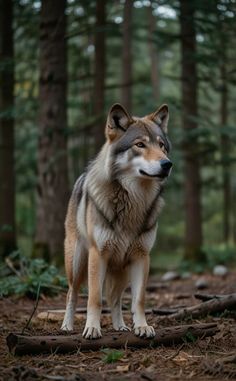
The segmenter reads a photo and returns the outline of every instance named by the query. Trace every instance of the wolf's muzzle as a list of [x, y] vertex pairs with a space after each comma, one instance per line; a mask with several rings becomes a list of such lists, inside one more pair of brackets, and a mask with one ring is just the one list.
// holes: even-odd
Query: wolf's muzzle
[[167, 159], [164, 159], [160, 161], [160, 165], [162, 170], [162, 175], [164, 176], [168, 176], [169, 173], [172, 166], [173, 165], [171, 161]]

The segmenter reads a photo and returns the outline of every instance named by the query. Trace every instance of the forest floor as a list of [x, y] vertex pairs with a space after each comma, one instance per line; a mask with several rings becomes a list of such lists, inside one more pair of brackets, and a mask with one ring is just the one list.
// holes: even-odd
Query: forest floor
[[[14, 380], [19, 381], [24, 380], [85, 381], [90, 380], [97, 381], [102, 380], [123, 381], [127, 380], [148, 381], [192, 380], [197, 381], [231, 379], [236, 379], [236, 363], [222, 363], [218, 361], [225, 357], [236, 353], [236, 313], [226, 314], [218, 316], [212, 316], [199, 320], [191, 320], [191, 322], [216, 322], [220, 330], [215, 336], [197, 340], [191, 343], [185, 343], [169, 347], [162, 346], [155, 349], [121, 349], [117, 361], [110, 363], [106, 362], [109, 352], [79, 352], [75, 354], [65, 355], [56, 354], [15, 357], [9, 353], [6, 343], [6, 336], [11, 332], [21, 332], [28, 320], [34, 307], [34, 302], [26, 298], [6, 298], [0, 300], [0, 380], [9, 381]], [[151, 284], [157, 284], [156, 290], [147, 293], [146, 307], [171, 307], [182, 305], [190, 306], [199, 303], [194, 297], [196, 290], [195, 283], [199, 276], [194, 275], [189, 279], [172, 281], [168, 283], [160, 282], [160, 277], [154, 275], [150, 279]], [[49, 334], [61, 334], [59, 330], [61, 322], [52, 322], [38, 319], [37, 314], [48, 309], [64, 309], [66, 294], [64, 293], [56, 297], [52, 298], [45, 297], [39, 301], [38, 307], [29, 327], [25, 333], [34, 335]], [[236, 272], [228, 274], [225, 278], [209, 275], [204, 275], [208, 282], [208, 288], [203, 292], [209, 294], [227, 294], [236, 292]], [[157, 315], [147, 314], [147, 320], [156, 328], [179, 324], [173, 321], [161, 320]], [[110, 315], [102, 317], [103, 333], [112, 333]], [[75, 332], [81, 333], [85, 322], [82, 315], [75, 323]], [[80, 297], [78, 306], [86, 306], [86, 298]], [[131, 326], [131, 315], [126, 313], [125, 318], [127, 324]], [[130, 306], [130, 293], [126, 292], [126, 306]]]

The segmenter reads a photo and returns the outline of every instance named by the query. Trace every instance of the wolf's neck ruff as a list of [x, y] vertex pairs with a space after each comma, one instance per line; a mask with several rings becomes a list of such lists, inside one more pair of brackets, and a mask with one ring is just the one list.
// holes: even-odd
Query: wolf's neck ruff
[[110, 146], [106, 143], [99, 155], [91, 164], [86, 175], [86, 179], [84, 189], [103, 222], [104, 226], [114, 231], [122, 233], [126, 233], [136, 237], [144, 231], [148, 231], [149, 229], [153, 228], [156, 223], [158, 213], [163, 202], [160, 196], [162, 191], [162, 185], [155, 178], [151, 179], [143, 179], [131, 176], [125, 172], [117, 178], [115, 180], [112, 173], [113, 163], [113, 158], [111, 155], [109, 161], [108, 159], [110, 152]]
[[[132, 191], [130, 194], [127, 190], [123, 188], [121, 184], [117, 180], [112, 182], [111, 187], [115, 190], [110, 200], [109, 205], [111, 210], [113, 210], [113, 215], [111, 219], [107, 214], [106, 210], [102, 209], [94, 196], [88, 190], [87, 193], [89, 198], [92, 202], [97, 211], [100, 215], [104, 222], [110, 229], [114, 231], [116, 227], [116, 224], [120, 224], [125, 223], [125, 219], [129, 217], [132, 213], [133, 206], [134, 202], [132, 199]], [[142, 212], [143, 216], [139, 227], [137, 227], [137, 236], [148, 231], [153, 229], [156, 223], [156, 207], [160, 200], [161, 195], [164, 187], [160, 186], [153, 200], [150, 205], [146, 205], [144, 200], [144, 209]]]

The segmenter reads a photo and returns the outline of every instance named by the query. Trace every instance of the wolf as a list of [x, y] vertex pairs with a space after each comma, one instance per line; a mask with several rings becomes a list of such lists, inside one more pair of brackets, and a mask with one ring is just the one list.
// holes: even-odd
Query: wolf
[[172, 163], [167, 156], [170, 150], [170, 144], [167, 134], [169, 115], [168, 107], [165, 103], [153, 113], [143, 117], [132, 117], [123, 106], [117, 103], [112, 106], [108, 114], [105, 129], [106, 141], [95, 159], [89, 166], [86, 172], [80, 176], [76, 182], [69, 202], [65, 225], [66, 234], [65, 241], [65, 267], [69, 285], [65, 315], [61, 328], [68, 331], [73, 330], [73, 323], [79, 287], [87, 280], [88, 286], [87, 320], [82, 336], [87, 339], [96, 339], [101, 337], [101, 328], [100, 324], [103, 287], [105, 288], [107, 301], [111, 308], [112, 323], [115, 330], [125, 331], [130, 330], [125, 324], [122, 314], [122, 295], [130, 281], [132, 296], [132, 309], [134, 334], [141, 337], [151, 338], [155, 336], [154, 328], [148, 325], [145, 316], [145, 291], [149, 270], [149, 254], [155, 240], [157, 227], [157, 217], [162, 206], [163, 202], [161, 195], [163, 185], [171, 171]]

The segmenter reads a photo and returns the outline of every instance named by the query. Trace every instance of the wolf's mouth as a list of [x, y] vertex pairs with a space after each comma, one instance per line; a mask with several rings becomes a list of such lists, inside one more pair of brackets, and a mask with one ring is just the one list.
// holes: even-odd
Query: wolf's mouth
[[149, 174], [146, 172], [142, 170], [139, 170], [140, 174], [150, 177], [155, 178], [159, 178], [163, 179], [163, 178], [167, 177], [168, 174], [167, 173], [157, 174], [153, 175]]

